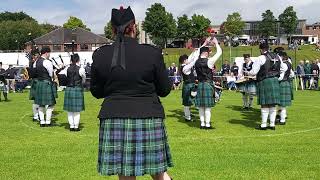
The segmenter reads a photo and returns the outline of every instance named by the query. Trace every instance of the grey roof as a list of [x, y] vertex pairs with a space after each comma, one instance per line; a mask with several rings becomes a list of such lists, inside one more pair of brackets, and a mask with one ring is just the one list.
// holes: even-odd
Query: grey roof
[[76, 44], [105, 44], [110, 43], [110, 40], [102, 36], [93, 33], [84, 29], [80, 28], [69, 29], [65, 28], [62, 27], [48, 33], [33, 40], [37, 44], [43, 44], [47, 45], [54, 44], [59, 44], [72, 43], [72, 39], [73, 41], [74, 39]]

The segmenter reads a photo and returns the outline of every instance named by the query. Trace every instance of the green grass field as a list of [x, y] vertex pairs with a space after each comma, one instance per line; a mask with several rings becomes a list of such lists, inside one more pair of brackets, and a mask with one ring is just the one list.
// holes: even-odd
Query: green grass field
[[[305, 60], [307, 59], [311, 61], [312, 60], [320, 59], [320, 53], [319, 51], [315, 51], [315, 46], [313, 45], [303, 45], [305, 46], [300, 46], [300, 50], [295, 51], [293, 50], [288, 50], [287, 46], [283, 46], [290, 57], [292, 58], [294, 67], [295, 69], [298, 64], [300, 60]], [[173, 62], [177, 64], [178, 64], [178, 60], [180, 55], [185, 54], [189, 55], [191, 52], [191, 50], [183, 48], [171, 48], [169, 49], [164, 49], [163, 52], [165, 53], [164, 58], [167, 66], [170, 66]], [[258, 46], [239, 46], [237, 47], [232, 47], [231, 50], [231, 62], [235, 61], [234, 60], [234, 57], [242, 57], [244, 53], [245, 54], [251, 54], [251, 55], [256, 57], [260, 55], [260, 52]], [[219, 69], [223, 63], [224, 60], [229, 60], [230, 63], [230, 48], [228, 47], [222, 47], [223, 51], [223, 53], [219, 60], [216, 63], [216, 65]], [[276, 46], [272, 46], [272, 48], [278, 47]]]
[[[185, 123], [182, 116], [181, 91], [174, 91], [166, 98], [162, 99], [166, 112], [166, 123], [175, 167], [170, 169], [169, 173], [176, 180], [242, 179], [320, 179], [320, 91], [300, 91], [295, 94], [294, 105], [288, 109], [288, 122], [286, 126], [277, 126], [276, 131], [260, 131], [253, 129], [260, 123], [260, 113], [257, 105], [252, 113], [241, 113], [241, 94], [234, 92], [224, 91], [222, 100], [212, 111], [212, 120], [216, 129], [211, 131], [199, 130], [199, 122]], [[69, 133], [66, 112], [62, 111], [63, 93], [59, 94], [58, 104], [55, 109], [54, 127], [46, 128], [40, 128], [38, 124], [32, 121], [31, 101], [28, 100], [28, 92], [21, 94], [9, 94], [10, 102], [0, 102], [0, 179], [85, 179], [116, 179], [116, 177], [102, 177], [98, 175], [96, 170], [98, 141], [98, 122], [97, 115], [101, 101], [93, 98], [90, 93], [86, 93], [86, 111], [82, 113], [81, 122], [82, 131]], [[198, 118], [196, 109], [193, 109], [193, 114]], [[140, 179], [150, 179], [150, 177], [141, 177]]]

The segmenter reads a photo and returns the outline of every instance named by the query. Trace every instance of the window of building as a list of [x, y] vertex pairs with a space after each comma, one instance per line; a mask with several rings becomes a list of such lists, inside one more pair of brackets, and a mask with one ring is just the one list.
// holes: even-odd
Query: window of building
[[81, 51], [88, 51], [89, 48], [87, 44], [81, 44], [80, 47]]
[[61, 45], [53, 45], [53, 51], [61, 51]]

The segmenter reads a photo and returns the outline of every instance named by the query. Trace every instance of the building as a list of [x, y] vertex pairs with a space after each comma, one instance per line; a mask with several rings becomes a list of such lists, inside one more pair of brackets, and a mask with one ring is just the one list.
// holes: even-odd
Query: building
[[138, 39], [140, 44], [153, 44], [151, 39], [149, 35], [143, 30], [143, 20], [142, 22], [138, 22], [137, 25], [138, 30], [139, 34], [138, 35]]
[[[103, 45], [111, 43], [111, 40], [108, 39], [102, 36], [97, 35], [91, 32], [81, 28], [68, 29], [63, 27], [55, 30], [33, 40], [33, 41], [40, 49], [44, 46], [49, 46], [52, 51], [55, 52], [71, 52], [73, 48], [73, 50], [78, 52], [81, 51], [93, 51], [99, 47]], [[32, 45], [32, 41], [26, 43], [26, 49], [30, 49]]]
[[319, 38], [320, 36], [320, 22], [315, 23], [310, 25], [305, 25], [305, 28], [303, 30], [303, 35], [311, 35], [315, 36]]
[[[245, 26], [243, 30], [243, 37], [249, 38], [252, 40], [256, 40], [260, 38], [261, 36], [260, 32], [259, 31], [259, 23], [262, 21], [256, 21], [243, 21], [245, 22]], [[277, 39], [281, 44], [284, 43], [288, 43], [287, 40], [287, 35], [284, 31], [284, 29], [280, 27], [280, 22], [278, 21], [277, 20], [276, 25], [275, 31], [274, 33], [276, 37], [271, 37], [271, 39]], [[298, 22], [297, 27], [294, 33], [292, 34], [297, 35], [303, 35], [303, 31], [306, 25], [306, 19], [299, 19]], [[221, 32], [223, 33], [224, 26], [224, 22], [221, 26]]]

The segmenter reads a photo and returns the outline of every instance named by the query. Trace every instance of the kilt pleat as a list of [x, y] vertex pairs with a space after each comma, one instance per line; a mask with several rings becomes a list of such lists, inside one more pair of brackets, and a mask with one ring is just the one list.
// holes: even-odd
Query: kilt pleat
[[32, 79], [31, 82], [30, 86], [31, 85], [29, 96], [29, 100], [35, 100], [36, 92], [36, 88], [38, 80], [34, 79]]
[[257, 83], [257, 95], [258, 105], [279, 105], [280, 103], [280, 87], [279, 83], [278, 78], [267, 78]]
[[8, 86], [6, 85], [2, 82], [0, 82], [0, 92], [3, 92], [8, 93]]
[[182, 104], [185, 106], [192, 106], [193, 104], [193, 98], [191, 96], [191, 91], [194, 86], [194, 83], [183, 83], [182, 92]]
[[111, 175], [132, 176], [142, 176], [146, 174], [154, 175], [162, 173], [167, 171], [168, 167], [172, 167], [173, 165], [167, 138], [166, 131], [163, 119], [157, 118], [151, 118], [149, 119], [106, 119], [100, 120], [98, 166], [97, 168], [99, 173], [107, 176]]
[[67, 87], [65, 90], [64, 103], [64, 107], [62, 108], [66, 111], [71, 112], [80, 112], [84, 110], [85, 110], [84, 97], [83, 88], [81, 87]]
[[53, 105], [57, 103], [56, 102], [54, 92], [54, 88], [52, 82], [51, 82], [47, 80], [38, 80], [37, 84], [36, 85], [35, 102], [35, 104], [37, 104], [41, 106], [49, 105]]
[[252, 81], [248, 82], [245, 82], [238, 85], [239, 89], [239, 91], [244, 93], [249, 94], [256, 95], [256, 82]]
[[215, 105], [214, 94], [214, 88], [213, 84], [212, 84], [208, 82], [199, 82], [198, 85], [197, 94], [195, 98], [195, 106], [198, 107], [213, 107]]
[[283, 107], [291, 106], [292, 102], [291, 103], [292, 99], [292, 89], [291, 85], [289, 81], [281, 81], [280, 84], [280, 106]]

